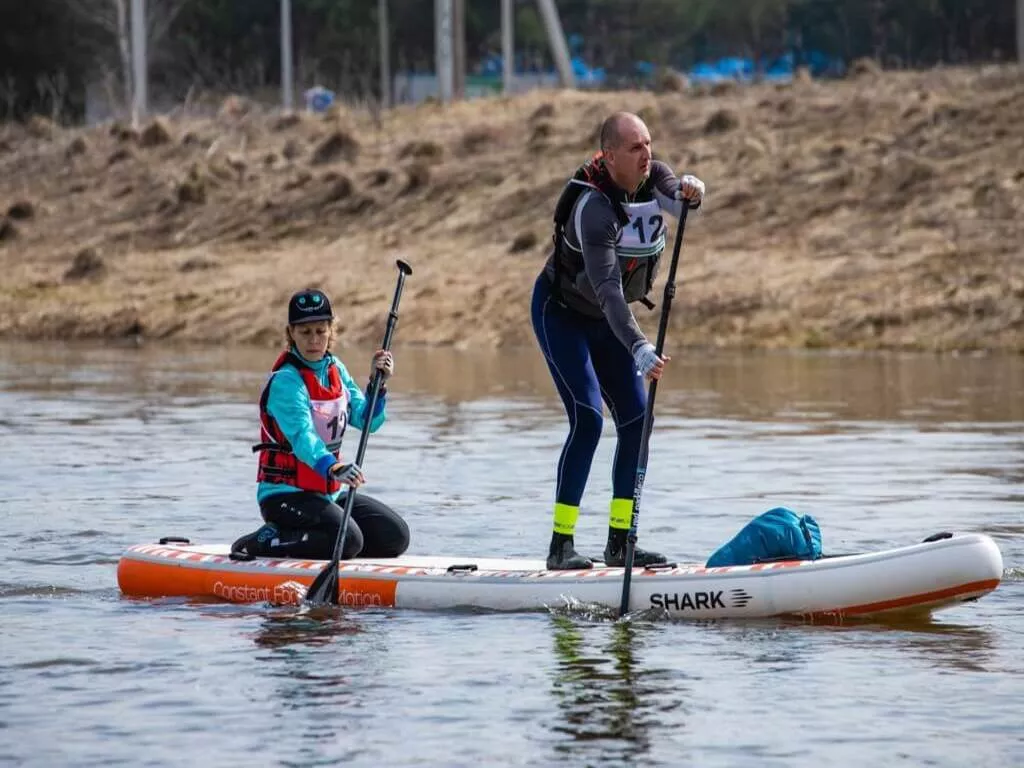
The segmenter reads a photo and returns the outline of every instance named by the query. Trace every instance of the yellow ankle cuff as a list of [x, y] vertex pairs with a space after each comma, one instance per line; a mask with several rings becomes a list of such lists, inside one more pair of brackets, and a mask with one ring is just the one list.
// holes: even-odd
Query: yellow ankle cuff
[[573, 535], [580, 511], [578, 506], [556, 503], [554, 510], [554, 532], [565, 535]]
[[633, 499], [612, 498], [610, 506], [609, 521], [609, 527], [617, 529], [627, 530], [631, 527], [633, 508]]

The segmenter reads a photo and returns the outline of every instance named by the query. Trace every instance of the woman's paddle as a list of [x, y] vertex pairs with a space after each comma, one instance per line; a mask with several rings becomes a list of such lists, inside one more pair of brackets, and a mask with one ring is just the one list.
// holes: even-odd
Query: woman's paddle
[[[337, 536], [331, 562], [320, 573], [307, 591], [306, 601], [313, 605], [339, 605], [339, 580], [338, 573], [341, 553], [357, 489], [350, 487], [346, 495], [343, 517]], [[362, 467], [368, 440], [372, 418], [378, 399], [382, 378], [380, 369], [374, 371], [365, 412], [364, 422], [354, 463]], [[395, 265], [400, 269], [383, 340], [382, 349], [389, 350], [398, 315], [398, 309], [405, 278], [412, 273], [411, 267], [402, 260], [397, 260]]]
[[[651, 381], [645, 410], [640, 451], [635, 481], [631, 522], [627, 535], [622, 593], [620, 607], [620, 617], [628, 612], [632, 570], [637, 536], [641, 498], [647, 467], [650, 437], [653, 425], [653, 414], [658, 381], [656, 379]], [[664, 295], [656, 345], [657, 356], [662, 357], [670, 310], [675, 293], [675, 280], [689, 205], [684, 198], [678, 223], [670, 267], [664, 290]]]

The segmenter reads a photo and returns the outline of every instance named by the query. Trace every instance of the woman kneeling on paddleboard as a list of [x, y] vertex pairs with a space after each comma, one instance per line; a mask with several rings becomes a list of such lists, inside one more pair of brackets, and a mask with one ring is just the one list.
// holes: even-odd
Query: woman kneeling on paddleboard
[[[347, 487], [358, 488], [365, 482], [359, 465], [341, 461], [341, 442], [348, 423], [359, 430], [370, 417], [370, 432], [376, 432], [386, 419], [386, 386], [382, 386], [373, 414], [367, 414], [368, 399], [342, 364], [329, 350], [334, 337], [333, 313], [329, 299], [323, 292], [311, 289], [295, 293], [288, 304], [287, 347], [275, 363], [260, 398], [261, 442], [252, 449], [259, 452], [257, 498], [265, 525], [232, 544], [232, 553], [251, 556], [315, 559], [331, 559], [344, 514], [338, 499]], [[361, 493], [354, 497], [341, 557], [398, 557], [409, 546], [409, 531], [404, 519], [383, 503]], [[392, 352], [379, 349], [373, 356], [371, 372], [380, 370], [384, 385], [395, 369]]]

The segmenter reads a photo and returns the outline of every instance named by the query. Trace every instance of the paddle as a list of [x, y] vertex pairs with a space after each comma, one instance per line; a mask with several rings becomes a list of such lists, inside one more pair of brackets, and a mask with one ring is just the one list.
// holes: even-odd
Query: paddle
[[[313, 605], [338, 604], [339, 581], [338, 576], [340, 557], [356, 494], [356, 489], [350, 487], [346, 495], [343, 517], [337, 536], [330, 564], [321, 571], [307, 591], [306, 601]], [[375, 370], [371, 383], [364, 421], [356, 455], [355, 463], [362, 467], [368, 440], [372, 418], [378, 399], [382, 378], [381, 370]], [[389, 351], [392, 337], [398, 317], [398, 309], [405, 278], [412, 273], [411, 267], [402, 260], [396, 260], [399, 273], [385, 331], [382, 349]]]
[[[642, 492], [646, 474], [649, 451], [649, 444], [653, 423], [653, 414], [658, 381], [653, 379], [650, 384], [643, 424], [641, 444], [634, 489], [631, 523], [627, 535], [622, 593], [620, 607], [620, 616], [627, 613], [628, 607]], [[664, 295], [656, 345], [656, 354], [662, 356], [670, 311], [675, 292], [675, 279], [689, 206], [684, 199], [677, 228], [669, 272], [664, 290]]]

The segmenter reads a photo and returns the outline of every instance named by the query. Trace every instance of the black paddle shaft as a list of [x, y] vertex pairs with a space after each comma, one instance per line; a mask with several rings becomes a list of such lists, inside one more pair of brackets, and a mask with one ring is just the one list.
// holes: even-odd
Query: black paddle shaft
[[[338, 571], [343, 544], [351, 515], [356, 494], [356, 488], [349, 487], [346, 497], [342, 520], [338, 532], [330, 564], [317, 576], [307, 593], [306, 601], [313, 604], [338, 604]], [[355, 459], [355, 463], [361, 467], [367, 446], [373, 414], [377, 404], [383, 375], [379, 369], [375, 369], [371, 382], [362, 429]], [[389, 350], [398, 318], [398, 310], [405, 279], [413, 271], [405, 261], [396, 260], [399, 273], [382, 343], [382, 349]]]
[[[658, 380], [654, 378], [650, 383], [643, 424], [642, 435], [634, 488], [633, 505], [630, 527], [627, 534], [622, 594], [620, 606], [620, 615], [625, 615], [628, 611], [632, 571], [634, 559], [642, 492], [646, 474], [649, 451], [649, 445], [653, 424], [653, 416]], [[675, 295], [675, 281], [689, 205], [684, 198], [678, 223], [669, 271], [664, 290], [664, 295], [656, 343], [656, 355], [662, 357], [672, 302]]]

